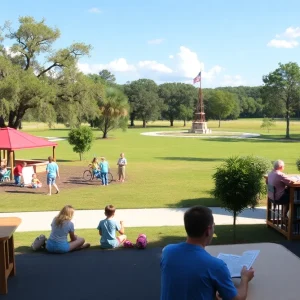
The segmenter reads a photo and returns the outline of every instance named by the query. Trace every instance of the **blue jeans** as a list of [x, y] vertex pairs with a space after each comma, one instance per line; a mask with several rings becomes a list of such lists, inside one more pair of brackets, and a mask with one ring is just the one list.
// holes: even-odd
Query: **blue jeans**
[[21, 176], [14, 176], [15, 183], [16, 185], [20, 185], [21, 183]]
[[102, 185], [108, 185], [108, 175], [107, 177], [108, 173], [106, 172], [101, 172], [101, 175]]

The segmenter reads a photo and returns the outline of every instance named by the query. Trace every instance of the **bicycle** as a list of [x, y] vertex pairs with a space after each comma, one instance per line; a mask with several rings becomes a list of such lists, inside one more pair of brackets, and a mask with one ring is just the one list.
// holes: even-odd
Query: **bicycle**
[[[100, 180], [101, 182], [101, 176], [99, 171], [96, 177], [94, 174], [92, 168], [90, 168], [86, 170], [83, 173], [83, 179], [86, 181], [91, 181], [95, 179], [96, 178]], [[113, 181], [113, 176], [109, 171], [107, 175], [108, 179], [108, 183], [112, 183], [110, 182]]]

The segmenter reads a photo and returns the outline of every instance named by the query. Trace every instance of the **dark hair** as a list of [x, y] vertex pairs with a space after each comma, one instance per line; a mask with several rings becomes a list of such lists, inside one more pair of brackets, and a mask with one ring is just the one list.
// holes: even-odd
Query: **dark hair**
[[186, 211], [184, 215], [184, 221], [185, 229], [187, 233], [188, 236], [194, 238], [201, 238], [209, 226], [213, 225], [214, 220], [213, 217], [211, 209], [208, 208], [203, 206], [194, 206]]
[[105, 208], [105, 215], [108, 217], [110, 217], [114, 215], [116, 209], [115, 208], [113, 205], [107, 205]]

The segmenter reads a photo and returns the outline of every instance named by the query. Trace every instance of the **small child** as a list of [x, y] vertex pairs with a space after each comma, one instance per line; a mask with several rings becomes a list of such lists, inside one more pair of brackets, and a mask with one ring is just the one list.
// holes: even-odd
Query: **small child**
[[32, 180], [31, 184], [32, 188], [41, 188], [42, 186], [42, 184], [38, 178], [37, 177], [35, 172], [32, 176]]
[[0, 180], [2, 180], [2, 179], [6, 173], [7, 171], [7, 166], [6, 165], [2, 165], [0, 168]]
[[[112, 205], [107, 205], [105, 208], [105, 213], [106, 219], [100, 221], [100, 222], [97, 228], [99, 231], [99, 235], [101, 236], [100, 243], [101, 248], [108, 249], [110, 249], [118, 247], [122, 245], [127, 238], [124, 234], [125, 231], [123, 223], [121, 220], [119, 224], [115, 219], [114, 221], [115, 210], [116, 210], [114, 206]], [[120, 236], [116, 237], [116, 231], [120, 232]]]
[[99, 177], [99, 172], [100, 172], [98, 160], [95, 156], [92, 161], [89, 165], [92, 169], [93, 173], [93, 174], [95, 177]]
[[107, 187], [108, 183], [108, 177], [109, 165], [107, 161], [106, 162], [105, 157], [101, 157], [101, 161], [99, 165], [100, 166], [101, 178], [103, 187], [105, 184]]
[[125, 178], [125, 166], [127, 165], [127, 161], [125, 157], [124, 153], [121, 153], [117, 163], [118, 167], [118, 177], [119, 175], [118, 181], [123, 182], [124, 182]]

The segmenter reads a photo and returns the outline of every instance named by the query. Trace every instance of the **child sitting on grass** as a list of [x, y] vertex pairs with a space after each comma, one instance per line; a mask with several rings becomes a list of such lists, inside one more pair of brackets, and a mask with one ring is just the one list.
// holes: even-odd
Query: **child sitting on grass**
[[42, 184], [38, 178], [37, 177], [35, 172], [32, 176], [32, 180], [31, 184], [32, 188], [41, 188], [42, 186]]
[[[125, 230], [124, 228], [123, 221], [118, 222], [114, 220], [115, 210], [116, 210], [114, 206], [112, 205], [107, 205], [105, 208], [105, 213], [106, 219], [100, 221], [100, 222], [97, 228], [99, 231], [99, 235], [101, 236], [100, 243], [101, 248], [108, 249], [116, 248], [122, 245], [127, 238], [124, 234]], [[116, 231], [120, 232], [120, 236], [116, 237]]]

